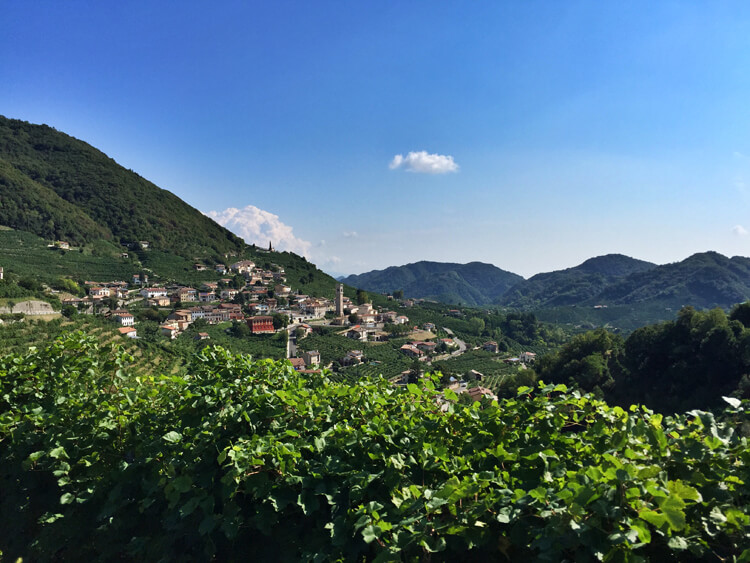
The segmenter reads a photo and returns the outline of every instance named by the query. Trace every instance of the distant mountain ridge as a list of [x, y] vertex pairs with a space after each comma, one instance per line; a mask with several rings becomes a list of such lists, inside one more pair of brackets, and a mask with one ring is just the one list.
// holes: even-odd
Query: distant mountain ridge
[[562, 270], [538, 274], [520, 282], [511, 288], [496, 301], [499, 305], [525, 309], [583, 304], [596, 299], [605, 289], [632, 274], [651, 271], [658, 265], [619, 254], [609, 254], [588, 259], [578, 266]]
[[524, 278], [486, 263], [474, 262], [464, 264], [421, 261], [414, 263], [340, 278], [345, 284], [378, 293], [403, 290], [406, 296], [417, 298], [427, 298], [448, 303], [470, 306], [486, 305], [492, 303], [512, 286]]
[[676, 310], [685, 305], [701, 308], [728, 307], [750, 299], [750, 258], [736, 256], [731, 258], [711, 251], [695, 254], [680, 262], [660, 265], [618, 254], [612, 254], [591, 258], [574, 267], [536, 275], [526, 279], [491, 265], [475, 262], [467, 264], [421, 262], [339, 278], [346, 284], [370, 291], [381, 292], [404, 291], [406, 297], [429, 298], [448, 303], [475, 306], [493, 304], [505, 307], [527, 310], [605, 305], [660, 307], [664, 310]]
[[33, 233], [42, 238], [67, 241], [77, 246], [102, 239], [119, 244], [129, 244], [144, 240], [154, 249], [165, 250], [187, 257], [216, 256], [244, 249], [244, 241], [171, 193], [156, 186], [132, 171], [126, 169], [90, 145], [45, 125], [37, 125], [0, 116], [0, 224]]

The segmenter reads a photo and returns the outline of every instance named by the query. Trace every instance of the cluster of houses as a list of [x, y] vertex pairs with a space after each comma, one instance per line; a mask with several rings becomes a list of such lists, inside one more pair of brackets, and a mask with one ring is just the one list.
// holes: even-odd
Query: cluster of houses
[[[369, 304], [355, 305], [343, 296], [343, 286], [338, 286], [336, 303], [328, 299], [293, 293], [291, 287], [287, 285], [284, 269], [277, 266], [272, 270], [258, 269], [251, 260], [241, 260], [230, 265], [216, 264], [213, 268], [218, 275], [230, 275], [234, 277], [205, 282], [199, 287], [149, 285], [148, 275], [141, 273], [133, 275], [130, 281], [84, 282], [88, 293], [84, 298], [72, 297], [63, 300], [63, 305], [74, 305], [80, 312], [99, 313], [107, 316], [119, 324], [121, 333], [126, 336], [136, 338], [135, 317], [126, 307], [133, 302], [159, 308], [173, 308], [172, 312], [160, 326], [161, 333], [171, 339], [175, 338], [195, 321], [201, 319], [210, 324], [232, 321], [245, 321], [253, 334], [274, 334], [273, 314], [284, 314], [291, 323], [305, 326], [306, 321], [325, 318], [328, 313], [334, 313], [332, 324], [349, 325], [351, 315], [356, 315], [358, 323], [347, 331], [347, 336], [361, 341], [386, 339], [387, 334], [381, 330], [385, 323], [406, 324], [410, 319], [393, 311], [378, 312]], [[245, 278], [244, 287], [236, 287], [237, 274]], [[194, 264], [195, 269], [207, 269], [203, 264]]]
[[[285, 313], [291, 318], [310, 318], [321, 317], [332, 308], [332, 302], [323, 303], [307, 296], [292, 295], [291, 287], [287, 286], [284, 270], [278, 267], [274, 270], [257, 269], [252, 261], [244, 260], [231, 264], [228, 268], [221, 264], [215, 266], [217, 273], [245, 276], [245, 285], [241, 288], [232, 287], [236, 278], [227, 278], [214, 282], [205, 282], [199, 287], [149, 285], [148, 274], [133, 274], [131, 282], [117, 281], [103, 283], [86, 281], [87, 296], [82, 298], [74, 297], [62, 300], [63, 305], [73, 305], [83, 312], [101, 312], [121, 325], [120, 332], [129, 337], [137, 337], [134, 316], [123, 307], [133, 302], [138, 301], [152, 307], [175, 309], [161, 326], [162, 334], [173, 339], [199, 318], [211, 324], [234, 320], [247, 322], [252, 332], [257, 334], [274, 333], [273, 320], [269, 314], [273, 312]], [[117, 309], [96, 307], [97, 304], [112, 304], [117, 301]], [[241, 295], [250, 315], [246, 315], [237, 297]]]

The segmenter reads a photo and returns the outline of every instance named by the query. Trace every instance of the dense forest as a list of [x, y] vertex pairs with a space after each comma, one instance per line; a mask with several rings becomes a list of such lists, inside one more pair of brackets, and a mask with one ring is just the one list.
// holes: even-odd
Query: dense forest
[[602, 329], [576, 336], [556, 353], [543, 357], [536, 367], [537, 374], [545, 381], [572, 383], [603, 398], [609, 402], [625, 406], [638, 402], [661, 412], [672, 413], [697, 408], [713, 408], [722, 405], [722, 396], [728, 395], [750, 399], [750, 302], [735, 307], [728, 316], [722, 309], [698, 311], [691, 307], [681, 309], [676, 320], [638, 328], [626, 339]]

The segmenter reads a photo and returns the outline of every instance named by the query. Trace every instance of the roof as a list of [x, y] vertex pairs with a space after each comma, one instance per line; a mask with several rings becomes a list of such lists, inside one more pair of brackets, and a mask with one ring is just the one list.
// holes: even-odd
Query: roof
[[136, 329], [132, 327], [120, 327], [122, 328], [118, 328], [118, 332], [123, 335], [128, 334], [132, 332], [136, 332]]

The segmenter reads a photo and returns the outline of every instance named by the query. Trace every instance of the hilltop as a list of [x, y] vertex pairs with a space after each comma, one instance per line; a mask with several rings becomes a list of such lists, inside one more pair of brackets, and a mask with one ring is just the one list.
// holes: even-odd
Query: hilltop
[[696, 253], [680, 262], [662, 265], [657, 265], [620, 255], [610, 255], [591, 259], [574, 268], [533, 276], [510, 289], [498, 302], [503, 306], [526, 309], [534, 309], [564, 306], [590, 306], [594, 305], [652, 307], [656, 306], [675, 310], [685, 305], [701, 308], [728, 307], [748, 299], [750, 295], [750, 258], [738, 257], [729, 258], [715, 252]]
[[521, 276], [501, 269], [489, 264], [478, 262], [464, 264], [421, 261], [412, 264], [367, 272], [362, 274], [340, 278], [343, 283], [370, 291], [391, 293], [401, 289], [407, 297], [432, 299], [447, 303], [475, 306], [490, 304], [504, 294], [511, 286], [523, 280]]
[[610, 254], [588, 259], [580, 265], [562, 270], [538, 274], [516, 284], [496, 301], [501, 305], [517, 308], [532, 308], [582, 304], [598, 297], [604, 290], [624, 277], [637, 273], [648, 272], [658, 265], [619, 254]]
[[37, 125], [0, 116], [0, 188], [3, 198], [0, 208], [0, 225], [29, 232], [49, 240], [62, 240], [77, 246], [105, 240], [121, 245], [132, 245], [145, 240], [152, 249], [165, 250], [189, 258], [212, 256], [241, 252], [245, 245], [242, 240], [170, 192], [158, 187], [131, 170], [126, 169], [94, 147], [46, 125]]

